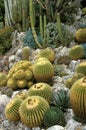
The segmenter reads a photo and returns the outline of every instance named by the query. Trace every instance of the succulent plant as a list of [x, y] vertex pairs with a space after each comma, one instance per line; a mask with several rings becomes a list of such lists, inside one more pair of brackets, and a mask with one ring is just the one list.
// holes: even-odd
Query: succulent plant
[[48, 82], [50, 79], [51, 81], [51, 79], [54, 74], [54, 69], [52, 64], [48, 61], [38, 61], [40, 62], [36, 62], [33, 66], [33, 74], [35, 79], [40, 82]]
[[69, 57], [74, 60], [80, 59], [84, 57], [84, 52], [85, 54], [83, 46], [79, 45], [76, 45], [71, 48], [70, 49], [69, 53]]
[[30, 81], [33, 77], [33, 75], [32, 71], [28, 70], [26, 70], [25, 73], [25, 79]]
[[86, 77], [82, 77], [84, 78], [81, 78], [75, 82], [72, 86], [72, 87], [70, 91], [70, 100], [74, 114], [75, 114], [75, 119], [79, 121], [84, 122], [86, 123], [86, 100], [85, 102], [86, 96]]
[[23, 100], [21, 99], [16, 99], [18, 98], [14, 99], [13, 99], [6, 105], [5, 110], [5, 114], [6, 118], [12, 121], [19, 121], [20, 119], [19, 112], [19, 108]]
[[49, 61], [48, 58], [42, 57], [38, 58], [35, 60], [35, 63], [43, 61]]
[[6, 85], [7, 83], [7, 75], [5, 73], [1, 73], [0, 71], [0, 85], [1, 87]]
[[65, 86], [70, 89], [72, 86], [73, 82], [72, 81], [72, 77], [70, 78], [68, 78], [65, 83]]
[[14, 73], [14, 77], [19, 80], [19, 79], [23, 79], [25, 76], [25, 72], [21, 69], [20, 69]]
[[6, 91], [6, 95], [9, 97], [11, 97], [13, 93], [13, 89], [12, 88], [8, 88]]
[[37, 127], [41, 125], [43, 121], [43, 117], [46, 111], [49, 107], [49, 105], [47, 101], [43, 98], [39, 96], [30, 96], [32, 97], [28, 97], [28, 98], [24, 100], [19, 109], [19, 113], [21, 118], [21, 120], [26, 126], [30, 128], [35, 127]]
[[86, 62], [84, 61], [80, 63], [76, 66], [76, 72], [78, 73], [82, 73], [80, 74], [86, 75]]
[[14, 98], [18, 98], [24, 100], [28, 97], [29, 97], [27, 91], [25, 92], [18, 92], [14, 97]]
[[22, 56], [24, 60], [29, 60], [30, 47], [26, 46], [22, 49]]
[[38, 58], [43, 57], [47, 58], [50, 62], [53, 62], [55, 58], [55, 54], [53, 50], [49, 48], [47, 48], [45, 49], [40, 52], [39, 53], [37, 57]]
[[25, 88], [27, 85], [27, 80], [25, 79], [19, 79], [21, 80], [17, 80], [17, 84], [18, 88]]
[[17, 83], [15, 79], [13, 78], [9, 78], [7, 82], [7, 85], [8, 87], [13, 89], [13, 90], [17, 89]]
[[61, 89], [58, 91], [53, 93], [52, 104], [59, 108], [60, 109], [64, 112], [68, 110], [67, 109], [71, 107], [70, 103], [70, 99], [69, 92], [67, 90]]
[[66, 123], [65, 118], [63, 113], [59, 108], [55, 107], [51, 107], [49, 108], [48, 108], [44, 115], [44, 119], [43, 117], [44, 121], [44, 125], [46, 128], [50, 127], [54, 125], [58, 125], [65, 126]]
[[40, 82], [42, 83], [37, 83], [31, 86], [31, 87], [28, 91], [28, 95], [33, 96], [40, 96], [44, 98], [50, 103], [51, 97], [52, 99], [52, 91], [51, 86], [46, 83], [44, 83]]
[[74, 82], [83, 77], [84, 77], [84, 75], [80, 73], [75, 73], [73, 76], [73, 77], [67, 79], [65, 83], [66, 87], [71, 88]]
[[28, 81], [27, 86], [27, 88], [29, 88], [33, 85], [33, 81]]
[[82, 28], [84, 29], [78, 29], [75, 35], [75, 38], [77, 42], [81, 43], [85, 43], [86, 41], [86, 28]]

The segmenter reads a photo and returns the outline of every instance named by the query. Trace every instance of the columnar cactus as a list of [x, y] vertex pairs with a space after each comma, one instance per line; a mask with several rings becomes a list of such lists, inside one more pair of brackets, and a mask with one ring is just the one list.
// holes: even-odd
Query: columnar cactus
[[72, 87], [70, 91], [70, 100], [72, 107], [73, 110], [75, 115], [75, 118], [78, 120], [86, 123], [86, 77], [84, 77], [80, 79], [75, 82]]

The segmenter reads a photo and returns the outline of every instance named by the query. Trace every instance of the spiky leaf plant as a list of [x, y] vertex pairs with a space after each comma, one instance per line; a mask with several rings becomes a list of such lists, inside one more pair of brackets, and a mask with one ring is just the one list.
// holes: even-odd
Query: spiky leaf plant
[[83, 28], [79, 29], [78, 29], [75, 35], [75, 38], [77, 42], [81, 43], [85, 43], [86, 41], [86, 28], [81, 29]]
[[78, 73], [82, 73], [80, 74], [86, 75], [86, 62], [84, 61], [80, 63], [76, 66], [76, 72]]
[[46, 110], [43, 120], [44, 118], [44, 124], [45, 128], [48, 128], [54, 125], [58, 125], [65, 126], [66, 123], [65, 118], [63, 113], [59, 108], [55, 107], [51, 107], [47, 109], [47, 112]]
[[13, 78], [9, 78], [7, 82], [7, 85], [8, 87], [13, 89], [13, 90], [17, 89], [17, 84], [15, 79]]
[[51, 81], [51, 79], [54, 74], [54, 69], [52, 64], [48, 61], [38, 61], [40, 62], [36, 62], [33, 66], [33, 74], [36, 80], [40, 82], [48, 82], [50, 79]]
[[71, 107], [70, 102], [69, 92], [67, 90], [62, 89], [58, 90], [58, 91], [53, 93], [52, 104], [60, 109], [64, 112], [68, 110], [67, 109]]
[[86, 77], [84, 77], [78, 80], [73, 84], [71, 89], [70, 92], [70, 100], [74, 114], [75, 114], [75, 119], [77, 119], [79, 121], [86, 123]]
[[25, 77], [25, 73], [24, 70], [20, 69], [14, 73], [14, 77], [19, 80], [19, 79], [23, 79]]
[[28, 97], [28, 98], [24, 100], [19, 109], [20, 116], [22, 121], [26, 126], [30, 128], [35, 127], [37, 127], [41, 125], [43, 121], [43, 117], [46, 111], [49, 107], [49, 105], [47, 101], [43, 98], [39, 96], [30, 96], [32, 97]]
[[71, 48], [70, 49], [69, 53], [69, 57], [74, 60], [80, 59], [84, 57], [84, 50], [83, 46], [79, 45], [76, 45]]
[[53, 62], [55, 58], [55, 54], [53, 50], [49, 48], [47, 48], [45, 49], [40, 52], [39, 53], [37, 57], [38, 58], [43, 57], [47, 58], [50, 62]]
[[42, 83], [37, 83], [32, 86], [28, 91], [28, 94], [31, 96], [35, 96], [36, 95], [40, 96], [44, 98], [45, 98], [49, 103], [52, 97], [52, 91], [51, 86], [46, 83], [44, 83], [40, 82]]
[[18, 88], [25, 88], [27, 86], [27, 82], [26, 79], [19, 79], [21, 80], [17, 80], [17, 84]]
[[5, 114], [6, 118], [12, 121], [19, 121], [20, 119], [19, 112], [19, 108], [23, 100], [21, 99], [16, 99], [18, 98], [14, 99], [13, 99], [6, 105], [5, 110]]
[[1, 87], [6, 85], [7, 83], [7, 75], [5, 73], [1, 73], [0, 71], [0, 85]]

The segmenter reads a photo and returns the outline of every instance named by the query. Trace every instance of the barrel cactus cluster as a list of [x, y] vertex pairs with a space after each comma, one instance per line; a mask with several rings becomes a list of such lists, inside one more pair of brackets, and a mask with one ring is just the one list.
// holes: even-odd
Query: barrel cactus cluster
[[3, 73], [0, 72], [0, 87], [2, 87], [6, 85], [7, 83], [7, 74]]
[[29, 88], [33, 83], [33, 81], [34, 77], [33, 79], [32, 67], [32, 63], [26, 60], [22, 60], [14, 64], [14, 66], [10, 69], [8, 74], [7, 77], [7, 86], [15, 90], [18, 88]]

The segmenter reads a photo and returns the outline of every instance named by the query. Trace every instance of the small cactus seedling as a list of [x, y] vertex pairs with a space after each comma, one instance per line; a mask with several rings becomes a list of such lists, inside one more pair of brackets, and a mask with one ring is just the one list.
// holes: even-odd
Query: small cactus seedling
[[22, 54], [23, 60], [29, 60], [29, 58], [30, 48], [27, 46], [25, 46], [22, 50]]

